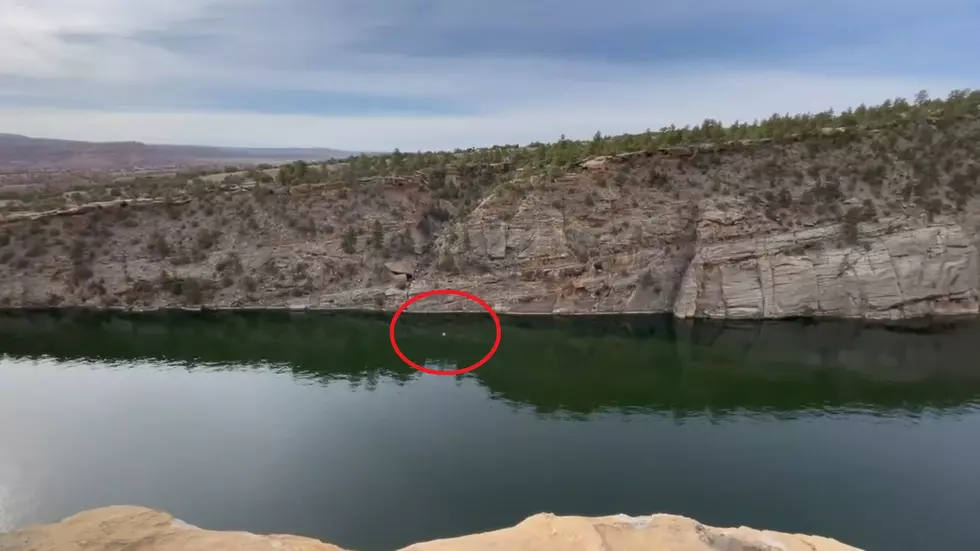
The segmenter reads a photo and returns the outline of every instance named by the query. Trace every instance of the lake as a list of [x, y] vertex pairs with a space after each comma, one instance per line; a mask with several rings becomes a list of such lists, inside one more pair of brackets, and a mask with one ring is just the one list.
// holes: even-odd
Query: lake
[[[414, 542], [506, 527], [538, 511], [583, 515], [676, 513], [718, 526], [736, 525], [826, 535], [869, 550], [978, 549], [980, 538], [974, 527], [980, 508], [980, 325], [962, 324], [928, 332], [867, 327], [841, 322], [681, 323], [662, 316], [504, 318], [500, 351], [477, 371], [457, 377], [422, 374], [401, 363], [388, 343], [388, 318], [350, 314], [269, 313], [141, 315], [41, 313], [0, 315], [0, 531], [55, 520], [90, 507], [130, 503], [165, 510], [192, 524], [208, 528], [306, 535], [359, 551], [394, 549]], [[488, 315], [402, 315], [397, 330], [399, 347], [413, 360], [435, 368], [456, 369], [473, 363], [489, 351], [495, 332]]]

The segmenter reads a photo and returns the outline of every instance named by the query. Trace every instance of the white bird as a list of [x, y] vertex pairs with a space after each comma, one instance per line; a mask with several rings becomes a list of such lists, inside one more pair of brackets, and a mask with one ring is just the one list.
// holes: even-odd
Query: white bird
[[446, 334], [444, 331], [442, 334], [443, 338], [444, 336], [445, 338]]

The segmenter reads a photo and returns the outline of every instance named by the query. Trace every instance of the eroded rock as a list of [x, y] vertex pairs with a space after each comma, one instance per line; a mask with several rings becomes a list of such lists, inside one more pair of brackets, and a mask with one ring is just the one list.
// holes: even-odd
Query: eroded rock
[[392, 261], [385, 263], [385, 267], [395, 276], [403, 276], [410, 277], [414, 275], [415, 269], [414, 264], [407, 260], [400, 260], [398, 261]]
[[673, 311], [679, 317], [746, 318], [776, 318], [813, 315], [884, 320], [901, 319], [931, 315], [964, 315], [980, 313], [978, 298], [978, 252], [964, 228], [958, 222], [930, 223], [918, 225], [894, 221], [861, 224], [856, 244], [842, 243], [844, 232], [842, 225], [830, 225], [790, 233], [786, 232], [727, 242], [702, 244], [684, 277]]

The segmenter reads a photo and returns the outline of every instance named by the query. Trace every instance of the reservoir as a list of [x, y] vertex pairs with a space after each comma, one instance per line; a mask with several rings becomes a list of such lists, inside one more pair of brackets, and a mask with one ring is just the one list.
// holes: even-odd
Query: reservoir
[[[362, 314], [267, 313], [83, 314], [40, 312], [0, 315], [0, 531], [57, 520], [82, 510], [112, 504], [141, 505], [165, 511], [203, 528], [306, 535], [357, 551], [392, 550], [410, 543], [508, 527], [537, 512], [583, 515], [674, 513], [709, 524], [819, 534], [870, 550], [980, 549], [975, 523], [980, 509], [980, 326], [966, 323], [927, 331], [863, 326], [844, 322], [689, 323], [658, 316], [504, 318], [498, 353], [475, 372], [454, 376], [425, 375], [401, 363], [389, 344], [387, 317]], [[459, 369], [484, 357], [494, 340], [494, 325], [486, 314], [446, 315], [402, 315], [397, 326], [398, 347], [412, 360], [437, 369]]]

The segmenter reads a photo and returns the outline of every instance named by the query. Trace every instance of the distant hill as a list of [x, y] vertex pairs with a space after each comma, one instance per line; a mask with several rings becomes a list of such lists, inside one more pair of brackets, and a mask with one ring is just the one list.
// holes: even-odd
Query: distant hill
[[207, 146], [150, 144], [139, 142], [93, 142], [29, 137], [21, 135], [0, 133], [0, 172], [83, 170], [138, 170], [205, 166], [244, 163], [281, 163], [300, 159], [314, 161], [347, 157], [358, 152], [324, 148], [232, 148]]

